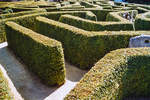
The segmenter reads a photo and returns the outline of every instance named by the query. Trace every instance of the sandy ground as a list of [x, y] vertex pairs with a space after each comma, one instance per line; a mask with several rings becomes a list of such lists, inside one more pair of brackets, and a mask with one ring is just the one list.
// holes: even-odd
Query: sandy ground
[[23, 65], [16, 57], [7, 47], [7, 42], [0, 44], [0, 63], [5, 69], [7, 71], [8, 75], [11, 79], [14, 85], [18, 91], [22, 96], [25, 100], [63, 100], [63, 99], [76, 84], [83, 76], [87, 71], [78, 69], [78, 68], [73, 66], [66, 62], [65, 64], [66, 66], [66, 83], [59, 87], [48, 87], [41, 83], [39, 79], [34, 75], [30, 72], [28, 71], [27, 66]]

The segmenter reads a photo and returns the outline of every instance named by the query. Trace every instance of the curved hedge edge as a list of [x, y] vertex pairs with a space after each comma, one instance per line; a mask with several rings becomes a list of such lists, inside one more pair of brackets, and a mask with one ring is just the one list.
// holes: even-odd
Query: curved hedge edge
[[137, 15], [135, 21], [135, 29], [138, 30], [150, 30], [150, 15], [149, 17], [150, 12], [145, 12], [147, 13]]
[[85, 8], [95, 8], [104, 9], [100, 6], [95, 4], [91, 4], [91, 3], [85, 1], [81, 1], [80, 5], [81, 4], [83, 6], [85, 6]]
[[97, 19], [96, 15], [90, 11], [89, 10], [86, 14], [85, 20], [86, 19], [96, 21]]
[[86, 100], [90, 99], [97, 100], [121, 100], [127, 96], [133, 95], [140, 96], [149, 96], [150, 91], [149, 89], [150, 81], [149, 83], [150, 77], [149, 78], [150, 71], [149, 73], [150, 66], [149, 68], [150, 62], [150, 48], [130, 48], [126, 49], [120, 49], [113, 51], [112, 51], [106, 55], [100, 60], [96, 63], [94, 67], [87, 73], [84, 76], [80, 81], [75, 87], [75, 88], [71, 90], [69, 94], [65, 97], [65, 100], [78, 100], [76, 99], [82, 100]]
[[1, 63], [0, 65], [0, 80], [1, 78], [0, 84], [0, 88], [1, 86], [0, 91], [0, 95], [1, 93], [0, 98], [2, 100], [23, 100], [23, 99], [14, 86], [14, 85], [11, 80], [7, 74], [6, 70], [1, 66]]
[[62, 15], [59, 20], [59, 21], [64, 23], [67, 24], [74, 26], [78, 28], [79, 28], [89, 31], [106, 31], [104, 30], [111, 31], [118, 31], [122, 30], [124, 31], [129, 30], [133, 30], [133, 26], [132, 23], [128, 22], [122, 22], [124, 21], [120, 22], [101, 22], [97, 21], [97, 22], [81, 18], [76, 16], [68, 15]]
[[51, 39], [47, 37], [36, 33], [31, 30], [21, 26], [13, 22], [6, 22], [6, 35], [8, 43], [8, 47], [12, 49], [15, 54], [28, 66], [28, 68], [41, 78], [45, 84], [46, 83], [48, 85], [56, 85], [54, 84], [60, 85], [64, 83], [65, 81], [65, 73], [64, 56], [63, 51], [61, 43], [53, 39]]

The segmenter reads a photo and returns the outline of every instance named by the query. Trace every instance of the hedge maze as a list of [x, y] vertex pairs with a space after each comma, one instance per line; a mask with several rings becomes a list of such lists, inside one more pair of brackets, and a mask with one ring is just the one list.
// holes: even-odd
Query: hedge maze
[[132, 96], [139, 97], [141, 96], [148, 97], [150, 90], [150, 79], [149, 75], [150, 63], [150, 48], [128, 48], [129, 44], [130, 38], [136, 36], [143, 34], [150, 35], [150, 5], [144, 5], [131, 3], [120, 3], [109, 1], [67, 1], [58, 3], [54, 2], [49, 3], [27, 2], [11, 3], [3, 5], [1, 9], [11, 8], [14, 13], [0, 14], [0, 42], [8, 41], [8, 46], [24, 63], [33, 72], [47, 85], [62, 85], [65, 81], [65, 65], [64, 59], [74, 65], [82, 69], [90, 69], [90, 71], [84, 75], [84, 76], [75, 87], [65, 98], [65, 100], [86, 100], [90, 99], [95, 100], [123, 100], [124, 98]]

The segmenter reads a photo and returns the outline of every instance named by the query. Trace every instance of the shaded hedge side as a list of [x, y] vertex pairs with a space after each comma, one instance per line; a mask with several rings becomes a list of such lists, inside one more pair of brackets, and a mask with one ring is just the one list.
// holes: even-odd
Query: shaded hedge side
[[18, 7], [12, 7], [11, 10], [12, 8], [13, 12], [17, 12], [26, 11], [31, 11], [39, 9], [40, 8], [30, 8]]
[[91, 12], [87, 11], [67, 11], [63, 12], [62, 11], [58, 12], [45, 12], [32, 14], [21, 16], [10, 18], [8, 18], [0, 20], [0, 35], [3, 36], [5, 36], [1, 38], [5, 41], [6, 41], [5, 32], [5, 22], [9, 21], [13, 21], [19, 24], [20, 25], [21, 25], [34, 31], [35, 31], [35, 18], [38, 16], [44, 16], [51, 19], [55, 20], [59, 20], [59, 17], [64, 14], [70, 14], [76, 16], [78, 16], [82, 18], [93, 19], [94, 21], [95, 17], [95, 16], [92, 15]]
[[62, 11], [58, 12], [49, 12], [37, 13], [28, 15], [20, 16], [12, 18], [8, 18], [3, 20], [0, 20], [0, 24], [0, 29], [4, 31], [4, 28], [1, 28], [2, 27], [4, 27], [4, 24], [1, 23], [5, 23], [7, 21], [13, 21], [21, 25], [30, 29], [34, 30], [35, 22], [34, 24], [35, 20], [35, 17], [39, 16], [43, 16], [54, 20], [59, 20], [59, 17], [64, 14], [70, 14], [76, 16], [78, 16], [82, 18], [88, 18], [90, 19], [91, 17], [92, 20], [93, 16], [93, 15], [90, 17], [89, 13], [91, 12], [87, 11], [67, 11], [63, 12]]
[[80, 3], [81, 5], [86, 7], [87, 8], [97, 8], [102, 9], [102, 7], [98, 5], [90, 3], [85, 1], [81, 1]]
[[65, 81], [65, 74], [64, 59], [63, 50], [60, 42], [57, 41], [44, 36], [36, 33], [13, 22], [7, 22], [6, 25], [6, 34], [8, 43], [8, 47], [12, 49], [15, 54], [27, 65], [29, 69], [39, 76], [43, 81], [45, 83], [48, 85], [53, 85], [57, 84], [60, 85], [64, 83]]
[[29, 14], [39, 13], [42, 12], [46, 12], [46, 10], [42, 9], [37, 9], [39, 10], [27, 11], [20, 12], [8, 14], [2, 14], [0, 15], [0, 19], [4, 19], [9, 18], [21, 16]]
[[80, 29], [77, 28], [63, 23], [52, 20], [42, 17], [37, 17], [36, 20], [37, 20], [36, 25], [36, 31], [39, 33], [44, 35], [55, 39], [59, 41], [63, 44], [64, 51], [66, 59], [67, 60], [73, 64], [83, 69], [90, 68], [92, 67], [94, 63], [95, 63], [107, 53], [113, 50], [121, 48], [125, 48], [128, 47], [129, 39], [134, 36], [142, 34], [149, 34], [149, 31], [145, 32], [145, 31], [138, 32], [130, 31], [113, 31], [95, 32], [91, 32]]
[[88, 20], [74, 16], [70, 15], [62, 15], [59, 20], [61, 22], [74, 26], [78, 28], [79, 28], [89, 31], [106, 31], [104, 30], [111, 31], [116, 31], [125, 30], [123, 31], [128, 30], [133, 30], [133, 26], [132, 23], [131, 23], [127, 20], [125, 20], [121, 22], [122, 21], [118, 22], [99, 22], [99, 21], [97, 22]]
[[[96, 15], [97, 17], [97, 21], [106, 21], [106, 17], [109, 12], [117, 12], [118, 10], [105, 9], [93, 8], [85, 8], [83, 9], [60, 9], [63, 11], [69, 11], [67, 10], [72, 11], [90, 11]], [[120, 10], [119, 9], [119, 11], [120, 11]]]
[[148, 12], [146, 13], [137, 15], [135, 21], [135, 29], [138, 30], [150, 30], [150, 12]]
[[65, 97], [65, 100], [90, 100], [88, 99], [95, 100], [123, 100], [127, 97], [132, 95], [133, 96], [137, 97], [141, 96], [148, 97], [150, 92], [149, 88], [150, 84], [150, 48], [129, 48], [127, 49], [121, 49], [113, 51], [112, 51], [96, 63], [94, 67], [87, 73], [84, 76], [71, 92]]
[[130, 3], [135, 3], [146, 4], [150, 4], [150, 1], [148, 0], [125, 0]]

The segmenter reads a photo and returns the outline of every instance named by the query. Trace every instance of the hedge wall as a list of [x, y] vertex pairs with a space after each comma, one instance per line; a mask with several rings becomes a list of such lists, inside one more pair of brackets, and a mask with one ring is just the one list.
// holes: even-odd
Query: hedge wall
[[60, 7], [60, 9], [82, 9], [86, 7], [82, 6], [73, 6], [72, 5], [68, 6]]
[[97, 7], [101, 9], [102, 9], [102, 7], [98, 5], [89, 3], [90, 2], [82, 1], [80, 3], [81, 5], [86, 7], [87, 8], [97, 8]]
[[3, 19], [8, 18], [21, 16], [29, 14], [38, 13], [42, 12], [46, 12], [46, 10], [44, 9], [37, 9], [39, 10], [27, 11], [20, 12], [8, 14], [2, 14], [0, 15], [0, 19]]
[[[69, 10], [69, 11], [90, 11], [93, 13], [97, 16], [97, 21], [106, 21], [106, 17], [109, 12], [115, 12], [119, 10], [110, 10], [110, 9], [99, 9], [99, 8], [84, 8], [84, 9], [67, 9], [67, 12]], [[66, 9], [61, 9], [62, 11], [66, 11]], [[120, 10], [119, 11], [120, 11]]]
[[133, 18], [135, 18], [135, 17], [138, 13], [138, 11], [136, 10], [130, 10], [126, 11], [122, 11], [114, 12], [110, 12], [106, 17], [106, 21], [118, 21], [127, 22], [128, 20], [122, 17], [124, 13], [129, 13], [131, 15], [133, 12]]
[[55, 20], [59, 20], [59, 17], [64, 14], [70, 14], [76, 16], [78, 16], [82, 18], [93, 19], [94, 21], [95, 17], [88, 11], [67, 11], [63, 12], [62, 11], [58, 12], [45, 12], [32, 14], [21, 16], [10, 18], [8, 18], [0, 20], [0, 34], [3, 34], [4, 38], [3, 36], [3, 39], [6, 40], [5, 37], [5, 22], [9, 21], [13, 21], [21, 25], [34, 31], [35, 29], [35, 18], [38, 16], [44, 16], [51, 19]]
[[141, 7], [137, 7], [136, 11], [137, 10], [138, 10], [138, 14], [149, 12], [150, 11], [146, 9]]
[[130, 3], [135, 3], [146, 4], [150, 4], [150, 1], [148, 0], [125, 0]]
[[0, 43], [4, 42], [6, 39], [4, 35], [2, 34], [0, 34]]
[[71, 63], [83, 69], [90, 68], [95, 63], [102, 57], [107, 53], [113, 50], [120, 48], [124, 48], [128, 47], [129, 39], [133, 36], [139, 35], [142, 34], [149, 34], [149, 31], [144, 32], [144, 31], [139, 32], [133, 31], [113, 31], [95, 32], [91, 32], [80, 29], [77, 28], [63, 23], [52, 20], [42, 17], [37, 17], [36, 27], [36, 31], [47, 36], [55, 39], [62, 42], [64, 50], [66, 59]]
[[138, 30], [150, 30], [150, 12], [148, 12], [146, 13], [137, 15], [135, 21], [135, 29]]
[[48, 7], [46, 8], [45, 8], [47, 12], [58, 11], [60, 10], [60, 8], [54, 7]]
[[120, 22], [97, 22], [89, 20], [88, 20], [81, 18], [70, 15], [62, 15], [59, 20], [59, 21], [73, 26], [89, 31], [105, 31], [105, 30], [109, 31], [113, 31], [128, 30], [133, 30], [133, 27], [132, 22], [131, 24], [128, 20]]
[[30, 8], [18, 7], [12, 7], [11, 10], [12, 8], [13, 12], [17, 12], [26, 11], [30, 11], [40, 9], [38, 8]]
[[150, 48], [130, 48], [126, 49], [121, 49], [113, 51], [109, 53], [95, 64], [95, 66], [87, 73], [84, 76], [71, 92], [65, 97], [65, 100], [114, 100], [124, 100], [124, 98], [132, 96], [133, 97], [138, 97], [142, 96], [145, 97], [149, 97], [150, 89], [149, 91], [150, 85]]
[[0, 68], [0, 100], [14, 100], [13, 94], [11, 92], [10, 88], [8, 84], [8, 82], [5, 76], [4, 75], [4, 74]]
[[6, 22], [6, 34], [8, 43], [8, 47], [12, 49], [15, 54], [27, 65], [29, 69], [39, 76], [43, 81], [45, 83], [48, 85], [53, 85], [57, 84], [60, 85], [64, 83], [65, 81], [65, 74], [64, 59], [63, 50], [60, 42], [57, 41], [44, 36], [36, 33], [13, 22]]

